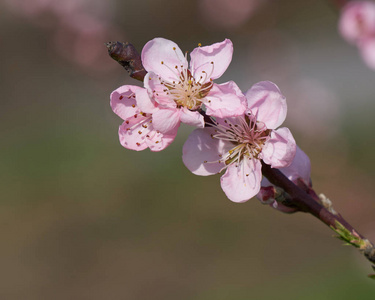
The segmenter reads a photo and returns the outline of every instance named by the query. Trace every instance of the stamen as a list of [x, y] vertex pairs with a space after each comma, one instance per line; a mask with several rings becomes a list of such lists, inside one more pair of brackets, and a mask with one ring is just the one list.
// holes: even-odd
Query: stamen
[[243, 176], [249, 176], [249, 174], [245, 174], [244, 164], [244, 160], [260, 159], [262, 148], [265, 143], [270, 137], [270, 130], [268, 130], [263, 122], [257, 121], [255, 116], [249, 113], [245, 116], [237, 117], [235, 118], [225, 119], [220, 123], [213, 119], [212, 118], [213, 124], [208, 124], [214, 128], [214, 133], [211, 134], [211, 138], [216, 138], [225, 141], [233, 143], [233, 148], [227, 152], [220, 155], [220, 159], [208, 163], [225, 163], [224, 169], [233, 164], [241, 169], [237, 170], [244, 173]]

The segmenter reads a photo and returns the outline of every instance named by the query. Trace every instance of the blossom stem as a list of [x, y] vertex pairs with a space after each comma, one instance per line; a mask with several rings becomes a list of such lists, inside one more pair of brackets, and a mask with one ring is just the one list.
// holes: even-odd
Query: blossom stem
[[[375, 263], [375, 246], [360, 234], [339, 214], [333, 214], [321, 204], [286, 177], [282, 172], [277, 169], [272, 168], [268, 165], [262, 162], [262, 173], [273, 184], [284, 189], [291, 197], [291, 204], [299, 208], [300, 211], [310, 213], [337, 232], [342, 230], [343, 227], [352, 236], [357, 237], [366, 244], [362, 250], [366, 258], [373, 263]], [[345, 240], [349, 242], [351, 241]], [[360, 246], [354, 245], [358, 247]]]
[[108, 50], [109, 55], [121, 65], [123, 66], [132, 78], [142, 81], [147, 73], [142, 64], [141, 57], [133, 45], [129, 43], [123, 43], [116, 41], [118, 42], [109, 42], [105, 44]]

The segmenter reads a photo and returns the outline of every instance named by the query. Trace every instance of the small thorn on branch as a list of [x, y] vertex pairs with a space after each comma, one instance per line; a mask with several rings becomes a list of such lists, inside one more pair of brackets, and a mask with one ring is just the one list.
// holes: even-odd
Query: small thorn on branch
[[147, 73], [142, 64], [141, 57], [133, 45], [129, 43], [123, 43], [116, 41], [118, 42], [109, 42], [105, 44], [108, 50], [109, 55], [121, 65], [122, 65], [132, 78], [142, 81]]

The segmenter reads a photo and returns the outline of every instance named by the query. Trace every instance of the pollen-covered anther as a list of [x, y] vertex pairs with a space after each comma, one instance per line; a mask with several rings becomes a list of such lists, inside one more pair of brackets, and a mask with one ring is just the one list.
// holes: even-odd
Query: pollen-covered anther
[[[212, 89], [213, 85], [212, 81], [208, 81], [209, 75], [205, 71], [201, 71], [204, 76], [201, 75], [195, 79], [192, 74], [190, 70], [183, 65], [177, 66], [179, 65], [168, 66], [164, 61], [160, 61], [164, 66], [171, 71], [176, 74], [176, 77], [180, 80], [176, 81], [170, 81], [166, 80], [159, 76], [158, 78], [160, 83], [166, 87], [163, 91], [163, 96], [167, 96], [170, 100], [176, 103], [178, 108], [185, 107], [191, 110], [196, 110], [200, 108], [202, 104], [202, 99], [206, 97], [210, 91]], [[159, 92], [154, 95], [159, 96]]]

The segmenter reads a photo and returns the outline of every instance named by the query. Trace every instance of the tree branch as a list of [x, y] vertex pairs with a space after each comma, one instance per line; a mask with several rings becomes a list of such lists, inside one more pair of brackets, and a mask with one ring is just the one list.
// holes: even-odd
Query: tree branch
[[142, 81], [147, 73], [142, 64], [141, 57], [133, 45], [129, 43], [123, 43], [116, 41], [118, 42], [109, 42], [106, 44], [108, 51], [109, 55], [121, 65], [122, 65], [132, 78]]

